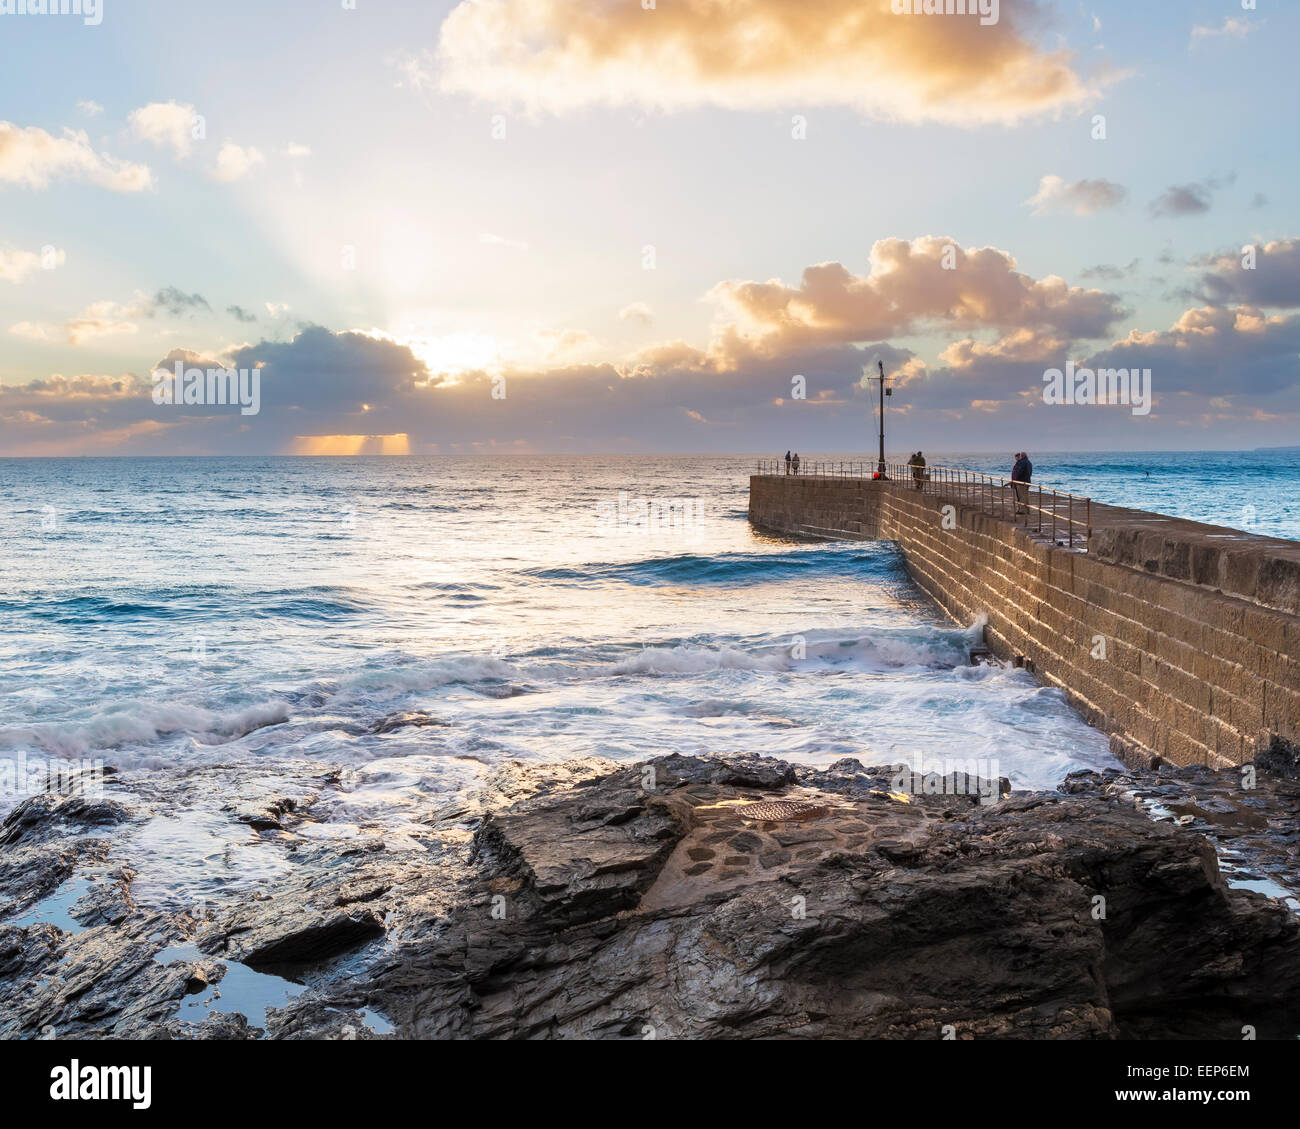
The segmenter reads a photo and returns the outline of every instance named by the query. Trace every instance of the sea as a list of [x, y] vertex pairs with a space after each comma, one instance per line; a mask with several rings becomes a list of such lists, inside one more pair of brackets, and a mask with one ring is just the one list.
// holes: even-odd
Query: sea
[[[184, 808], [157, 802], [119, 834], [114, 857], [137, 872], [132, 894], [141, 904], [178, 905], [201, 891], [274, 880], [285, 846], [231, 819], [221, 772], [313, 782], [311, 836], [334, 840], [377, 835], [399, 849], [429, 810], [467, 795], [506, 762], [545, 763], [592, 755], [624, 763], [670, 753], [752, 753], [820, 767], [851, 756], [867, 764], [942, 765], [946, 757], [977, 762], [1019, 788], [1053, 788], [1072, 770], [1115, 766], [1104, 737], [1022, 669], [970, 661], [982, 624], [950, 622], [910, 581], [891, 543], [803, 543], [760, 535], [746, 521], [748, 477], [760, 456], [627, 456], [567, 457], [239, 457], [0, 459], [0, 762], [107, 766], [109, 791], [140, 800], [203, 772], [204, 787], [188, 789]], [[1035, 455], [1035, 481], [1097, 499], [1300, 540], [1300, 451]], [[929, 463], [1007, 474], [1010, 458], [925, 452]], [[870, 459], [869, 454], [803, 454], [804, 462]], [[16, 785], [0, 791], [0, 815], [24, 798]]]

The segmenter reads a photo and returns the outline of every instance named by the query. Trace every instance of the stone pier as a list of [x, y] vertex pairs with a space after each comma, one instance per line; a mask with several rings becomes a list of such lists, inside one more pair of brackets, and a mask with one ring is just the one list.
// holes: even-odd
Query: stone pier
[[1248, 763], [1293, 776], [1300, 770], [1300, 544], [1150, 513], [1092, 504], [1092, 535], [1086, 551], [1067, 547], [954, 497], [918, 493], [907, 484], [853, 478], [752, 475], [748, 517], [758, 530], [784, 536], [896, 541], [912, 577], [952, 618], [966, 625], [987, 616], [986, 642], [995, 654], [1025, 667], [1047, 684], [1059, 687], [1087, 720], [1111, 735], [1112, 749], [1131, 766], [1148, 767], [1164, 763], [1222, 768]]

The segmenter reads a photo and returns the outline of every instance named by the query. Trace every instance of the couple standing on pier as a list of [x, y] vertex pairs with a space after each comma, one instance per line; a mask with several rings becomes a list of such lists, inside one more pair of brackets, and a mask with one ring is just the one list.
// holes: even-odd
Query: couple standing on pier
[[908, 465], [911, 469], [912, 476], [917, 490], [923, 490], [927, 475], [926, 468], [927, 464], [922, 452], [918, 451], [910, 457]]
[[800, 456], [795, 452], [792, 457], [790, 450], [788, 450], [785, 457], [786, 469], [787, 475], [793, 472], [796, 476], [799, 472], [800, 462]]

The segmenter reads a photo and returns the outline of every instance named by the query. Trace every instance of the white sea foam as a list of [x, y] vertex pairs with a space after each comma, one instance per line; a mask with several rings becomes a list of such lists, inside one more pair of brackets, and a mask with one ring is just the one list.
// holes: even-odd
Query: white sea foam
[[163, 703], [126, 700], [114, 704], [87, 719], [0, 728], [0, 748], [35, 747], [56, 755], [75, 757], [96, 750], [110, 749], [128, 745], [145, 745], [163, 736], [184, 732], [204, 744], [215, 744], [243, 736], [257, 729], [287, 721], [289, 716], [287, 704], [279, 701], [266, 701], [225, 713], [180, 703]]

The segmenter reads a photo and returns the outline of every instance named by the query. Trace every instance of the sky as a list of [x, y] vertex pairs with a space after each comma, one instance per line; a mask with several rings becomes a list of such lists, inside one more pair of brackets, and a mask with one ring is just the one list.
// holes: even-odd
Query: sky
[[[872, 451], [877, 361], [890, 376], [889, 449], [930, 451], [1235, 449], [1300, 443], [1300, 267], [1296, 44], [1300, 7], [1280, 0], [1006, 1], [968, 14], [895, 11], [904, 0], [279, 0], [230, 0], [217, 6], [105, 0], [78, 13], [28, 11], [60, 0], [0, 0], [0, 456]], [[1044, 375], [1068, 368], [1149, 370], [1150, 402], [1057, 402]], [[167, 403], [177, 366], [186, 371], [242, 370], [257, 402], [219, 403], [200, 381], [190, 403]]]

